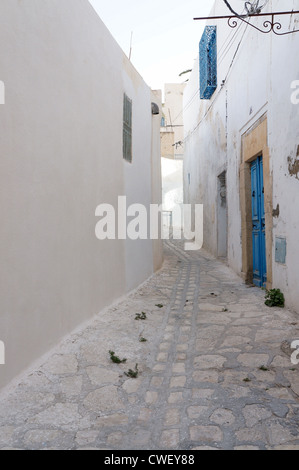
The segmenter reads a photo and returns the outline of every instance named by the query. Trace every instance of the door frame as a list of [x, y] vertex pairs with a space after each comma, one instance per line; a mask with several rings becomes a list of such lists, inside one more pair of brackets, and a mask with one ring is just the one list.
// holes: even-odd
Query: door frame
[[261, 118], [242, 135], [242, 156], [240, 168], [240, 193], [241, 215], [242, 237], [242, 276], [247, 283], [253, 284], [253, 257], [252, 234], [252, 209], [251, 186], [251, 163], [262, 154], [263, 157], [264, 189], [265, 218], [266, 228], [266, 241], [267, 289], [272, 289], [272, 258], [273, 236], [272, 232], [273, 226], [273, 184], [272, 175], [270, 169], [270, 154], [268, 144], [268, 133], [267, 114], [264, 114]]

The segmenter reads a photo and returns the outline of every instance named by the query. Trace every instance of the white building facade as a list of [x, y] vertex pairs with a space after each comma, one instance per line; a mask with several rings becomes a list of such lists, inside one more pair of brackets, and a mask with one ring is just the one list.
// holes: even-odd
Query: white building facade
[[[185, 153], [184, 174], [184, 202], [204, 204], [204, 247], [214, 255], [227, 261], [229, 265], [249, 283], [268, 288], [280, 288], [285, 295], [287, 306], [299, 312], [299, 292], [298, 288], [299, 262], [298, 236], [299, 226], [299, 212], [297, 208], [299, 196], [299, 104], [297, 88], [299, 83], [299, 64], [296, 58], [299, 47], [299, 33], [279, 36], [273, 33], [265, 34], [239, 20], [235, 28], [229, 28], [227, 20], [210, 20], [207, 24], [200, 46], [201, 55], [214, 48], [213, 64], [216, 81], [212, 90], [199, 85], [207, 71], [198, 57], [184, 96]], [[276, 16], [282, 27], [275, 32], [286, 32], [299, 29], [298, 24], [299, 15]], [[222, 1], [217, 0], [210, 16], [221, 16], [231, 14]], [[299, 10], [299, 0], [287, 0], [282, 4], [285, 11]], [[269, 2], [264, 12], [282, 11], [281, 2], [274, 0]], [[249, 20], [253, 25], [265, 30], [263, 22], [272, 17], [255, 18]], [[236, 8], [240, 9], [241, 1]]]
[[[99, 219], [94, 215], [99, 204], [111, 204], [117, 210], [119, 196], [126, 196], [128, 206], [135, 203], [142, 204], [148, 209], [151, 203], [161, 204], [160, 133], [161, 114], [157, 116], [157, 105], [161, 108], [158, 94], [153, 93], [131, 64], [87, 0], [25, 0], [1, 0], [0, 5], [0, 38], [3, 49], [0, 59], [0, 78], [5, 86], [5, 104], [0, 109], [1, 136], [0, 149], [0, 211], [1, 217], [0, 250], [0, 339], [5, 348], [5, 365], [0, 366], [0, 388], [7, 384], [43, 354], [47, 352], [63, 337], [146, 280], [162, 263], [162, 246], [160, 240], [98, 240], [94, 230]], [[131, 162], [124, 159], [124, 96], [132, 103], [131, 124]]]

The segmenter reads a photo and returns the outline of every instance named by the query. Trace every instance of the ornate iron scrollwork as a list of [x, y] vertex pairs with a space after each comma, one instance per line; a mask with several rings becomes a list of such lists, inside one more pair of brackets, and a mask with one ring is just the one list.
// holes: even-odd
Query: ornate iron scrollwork
[[[282, 14], [280, 13], [270, 13], [267, 15], [254, 15], [247, 17], [249, 18], [245, 18], [238, 16], [232, 16], [228, 18], [228, 25], [233, 29], [239, 25], [238, 20], [239, 20], [249, 25], [260, 32], [264, 34], [268, 34], [272, 32], [277, 35], [280, 36], [286, 35], [294, 33], [299, 32], [299, 30], [295, 30], [284, 32], [280, 32], [282, 29], [282, 25], [279, 21], [275, 21], [275, 17]], [[249, 21], [252, 16], [256, 17], [257, 16], [270, 16], [271, 18], [263, 22], [263, 30]], [[290, 14], [299, 13], [299, 12], [290, 12]]]
[[[233, 29], [237, 27], [240, 24], [239, 21], [243, 22], [262, 33], [265, 34], [273, 33], [278, 36], [283, 36], [299, 32], [299, 29], [288, 31], [283, 31], [283, 28], [281, 22], [277, 20], [277, 17], [287, 15], [291, 16], [295, 15], [299, 15], [299, 11], [288, 11], [286, 12], [280, 12], [268, 13], [254, 14], [244, 17], [238, 15], [222, 16], [216, 16], [200, 18], [194, 18], [194, 20], [212, 20], [227, 19], [229, 27]], [[270, 19], [265, 19], [262, 27], [257, 26], [251, 22], [251, 18], [256, 18], [260, 18], [265, 17]]]

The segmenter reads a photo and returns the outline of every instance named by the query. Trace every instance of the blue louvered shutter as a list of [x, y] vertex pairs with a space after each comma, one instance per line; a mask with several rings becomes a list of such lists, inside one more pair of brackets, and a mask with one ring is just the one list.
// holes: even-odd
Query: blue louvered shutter
[[206, 26], [200, 42], [200, 51], [199, 55], [200, 63], [200, 99], [207, 100], [211, 98], [217, 88], [217, 26]]

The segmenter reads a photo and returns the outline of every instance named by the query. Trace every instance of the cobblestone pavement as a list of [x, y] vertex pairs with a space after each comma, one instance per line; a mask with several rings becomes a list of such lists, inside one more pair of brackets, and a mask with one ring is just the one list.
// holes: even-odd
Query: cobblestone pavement
[[[227, 267], [204, 252], [184, 252], [179, 242], [166, 242], [165, 262], [162, 270], [119, 304], [103, 312], [86, 327], [64, 341], [41, 367], [28, 376], [7, 396], [2, 397], [0, 403], [0, 449], [35, 449], [179, 450], [204, 449], [299, 449], [299, 366], [292, 365], [290, 357], [291, 351], [283, 341], [299, 339], [299, 317], [285, 309], [269, 308], [264, 305], [264, 292], [256, 288], [249, 288]], [[111, 362], [109, 351], [114, 351], [121, 359], [126, 358], [127, 362], [119, 365]], [[130, 378], [124, 374], [137, 365], [139, 370], [139, 378]], [[143, 312], [147, 319], [134, 319]]]

